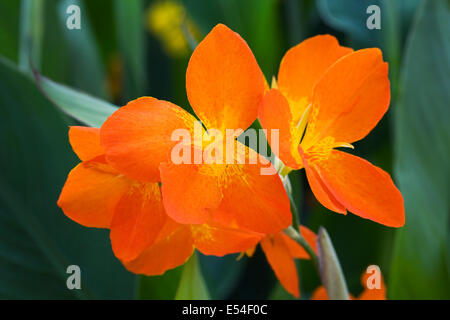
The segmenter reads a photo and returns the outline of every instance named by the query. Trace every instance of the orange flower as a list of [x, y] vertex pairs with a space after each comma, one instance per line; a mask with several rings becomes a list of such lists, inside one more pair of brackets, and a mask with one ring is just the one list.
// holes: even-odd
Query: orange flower
[[375, 48], [358, 50], [354, 52], [349, 48], [340, 46], [334, 37], [327, 35], [320, 35], [306, 40], [289, 50], [282, 60], [278, 76], [278, 83], [273, 82], [273, 88], [265, 94], [259, 109], [259, 116], [262, 126], [267, 129], [279, 129], [280, 143], [278, 156], [289, 169], [298, 169], [305, 168], [307, 177], [312, 190], [319, 202], [330, 210], [344, 214], [348, 210], [364, 218], [392, 227], [404, 226], [404, 209], [402, 196], [387, 173], [363, 159], [338, 150], [338, 147], [354, 147], [350, 144], [361, 139], [372, 130], [388, 109], [390, 97], [387, 63], [383, 62], [381, 50]]
[[[309, 254], [294, 240], [282, 232], [271, 235], [266, 235], [260, 242], [261, 247], [266, 256], [266, 257], [276, 276], [286, 290], [295, 297], [299, 297], [299, 283], [297, 270], [294, 258], [303, 259], [310, 259]], [[301, 234], [310, 246], [316, 251], [316, 234], [306, 227], [300, 226], [299, 230]], [[252, 256], [256, 247], [253, 247], [245, 252], [248, 256]]]
[[[386, 288], [383, 278], [380, 279], [380, 288], [373, 287], [371, 290], [368, 286], [368, 278], [371, 275], [365, 272], [361, 275], [361, 283], [364, 288], [363, 292], [356, 298], [350, 294], [350, 300], [386, 300]], [[311, 300], [329, 300], [326, 289], [322, 286], [315, 290], [311, 297]]]
[[129, 177], [142, 181], [162, 183], [162, 197], [167, 214], [178, 223], [189, 224], [217, 223], [246, 229], [261, 233], [276, 233], [287, 227], [291, 221], [289, 200], [278, 175], [260, 175], [260, 169], [268, 166], [260, 162], [250, 165], [248, 159], [259, 154], [234, 139], [232, 143], [235, 150], [244, 150], [236, 156], [246, 159], [245, 164], [195, 163], [195, 156], [199, 151], [201, 155], [213, 144], [212, 131], [221, 133], [223, 137], [227, 137], [227, 130], [246, 129], [256, 120], [259, 103], [266, 89], [266, 82], [249, 47], [243, 39], [224, 25], [218, 24], [197, 47], [191, 57], [187, 68], [186, 83], [187, 94], [194, 111], [205, 127], [200, 138], [190, 142], [194, 159], [194, 163], [175, 163], [170, 155], [177, 143], [171, 136], [176, 129], [184, 129], [195, 137], [195, 128], [202, 127], [194, 117], [179, 107], [168, 102], [146, 97], [133, 101], [113, 114], [102, 126], [100, 135], [102, 144], [105, 148], [106, 158], [112, 167]]
[[[227, 129], [245, 129], [256, 119], [258, 106], [266, 88], [266, 82], [248, 46], [242, 38], [223, 25], [217, 25], [198, 46], [190, 59], [186, 79], [188, 97], [196, 113], [208, 131], [190, 114], [170, 102], [144, 97], [130, 102], [110, 116], [101, 128], [72, 127], [69, 132], [70, 143], [82, 161], [69, 175], [58, 201], [65, 214], [76, 222], [89, 227], [109, 228], [112, 247], [115, 254], [130, 271], [149, 275], [160, 274], [185, 262], [196, 247], [203, 254], [219, 256], [244, 251], [256, 245], [266, 233], [277, 233], [287, 227], [291, 220], [289, 200], [278, 175], [261, 175], [261, 169], [268, 166], [261, 160], [253, 165], [248, 159], [260, 156], [233, 138], [231, 144], [238, 163], [229, 164], [207, 163], [177, 163], [170, 157], [177, 142], [173, 140], [173, 133], [182, 128], [195, 137], [188, 147], [194, 158], [199, 150], [202, 154], [212, 145], [211, 136], [214, 129], [227, 136]], [[200, 128], [200, 141], [196, 140], [196, 128]]]
[[112, 247], [115, 254], [130, 271], [150, 275], [162, 274], [167, 270], [182, 264], [189, 258], [195, 247], [204, 254], [221, 256], [230, 253], [243, 251], [255, 245], [262, 237], [258, 234], [216, 224], [186, 225], [177, 223], [167, 216], [162, 203], [160, 188], [158, 182], [145, 182], [130, 178], [113, 168], [105, 158], [104, 150], [100, 143], [100, 130], [96, 128], [78, 127], [71, 127], [69, 131], [70, 143], [82, 162], [71, 171], [59, 197], [58, 204], [69, 218], [87, 227], [109, 228]]

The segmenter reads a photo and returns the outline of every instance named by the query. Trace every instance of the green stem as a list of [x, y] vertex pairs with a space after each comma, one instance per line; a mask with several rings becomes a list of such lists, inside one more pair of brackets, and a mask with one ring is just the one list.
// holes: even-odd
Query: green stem
[[319, 268], [318, 259], [318, 258], [315, 252], [311, 246], [310, 246], [297, 229], [296, 228], [295, 230], [293, 226], [291, 226], [284, 230], [285, 234], [295, 241], [305, 249], [309, 255], [312, 262], [314, 266], [320, 274]]
[[293, 225], [284, 230], [284, 233], [294, 240], [306, 250], [310, 257], [313, 264], [319, 273], [320, 273], [317, 255], [311, 246], [307, 242], [303, 237], [299, 231], [300, 222], [298, 209], [296, 205], [293, 197], [292, 190], [289, 178], [287, 174], [282, 174], [285, 172], [290, 172], [290, 170], [286, 170], [287, 167], [278, 159], [275, 160], [277, 171], [279, 172], [290, 201], [292, 214], [293, 214], [292, 224]]
[[293, 226], [295, 230], [299, 230], [300, 223], [300, 219], [298, 209], [292, 194], [292, 191], [290, 181], [288, 176], [284, 176], [286, 177], [282, 178], [284, 186], [289, 198], [291, 206], [291, 211], [293, 216], [292, 221], [292, 226]]

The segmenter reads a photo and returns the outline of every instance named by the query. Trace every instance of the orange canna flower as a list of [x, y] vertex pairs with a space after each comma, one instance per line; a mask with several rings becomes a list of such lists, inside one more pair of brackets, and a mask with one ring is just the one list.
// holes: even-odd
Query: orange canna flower
[[[371, 290], [368, 286], [368, 277], [370, 276], [368, 273], [364, 272], [361, 277], [361, 283], [364, 289], [362, 293], [358, 297], [354, 297], [354, 296], [350, 294], [350, 300], [386, 300], [386, 288], [383, 278], [380, 279], [380, 288], [373, 287]], [[325, 287], [321, 286], [315, 290], [311, 296], [311, 300], [329, 300]]]
[[[206, 153], [212, 144], [230, 144], [229, 141], [211, 141], [214, 129], [227, 137], [227, 129], [246, 129], [257, 117], [258, 105], [266, 89], [266, 83], [253, 55], [243, 39], [223, 25], [217, 25], [197, 47], [189, 62], [186, 79], [188, 97], [196, 113], [206, 128], [185, 110], [169, 102], [147, 97], [131, 101], [108, 118], [101, 128], [72, 127], [69, 131], [70, 143], [82, 162], [70, 172], [57, 203], [69, 218], [87, 227], [109, 228], [112, 247], [115, 254], [130, 271], [150, 275], [160, 274], [185, 262], [196, 248], [204, 254], [218, 256], [247, 250], [257, 244], [265, 233], [278, 233], [291, 223], [289, 200], [278, 175], [261, 175], [261, 168], [268, 168], [265, 162], [250, 163], [250, 158], [261, 156], [233, 138], [231, 142], [238, 163], [177, 163], [171, 156], [177, 144], [174, 133], [181, 129], [194, 136], [194, 141], [189, 141], [187, 150], [192, 151], [190, 160]], [[199, 141], [195, 130], [199, 128], [201, 135]]]
[[402, 195], [395, 186], [389, 174], [365, 160], [335, 149], [341, 147], [353, 148], [352, 143], [365, 137], [376, 125], [388, 109], [390, 97], [387, 63], [383, 62], [381, 50], [375, 48], [353, 51], [352, 49], [340, 46], [336, 39], [329, 35], [321, 35], [306, 40], [289, 50], [282, 60], [278, 75], [278, 83], [273, 81], [272, 89], [265, 94], [259, 109], [259, 120], [265, 129], [279, 128], [280, 143], [278, 157], [287, 167], [285, 171], [305, 168], [308, 181], [315, 196], [322, 205], [335, 212], [346, 214], [348, 210], [364, 218], [392, 227], [404, 226], [404, 208]]
[[[282, 232], [279, 233], [265, 236], [260, 243], [262, 249], [265, 255], [276, 276], [285, 289], [296, 298], [300, 297], [298, 274], [294, 258], [303, 259], [310, 259], [309, 254], [294, 240]], [[305, 226], [300, 226], [299, 231], [310, 246], [316, 251], [316, 243], [317, 235]], [[256, 247], [256, 246], [244, 252], [249, 256], [252, 256]]]
[[[186, 73], [186, 88], [189, 101], [205, 128], [191, 115], [179, 107], [168, 102], [146, 97], [132, 101], [109, 117], [100, 130], [101, 142], [105, 149], [106, 158], [112, 167], [131, 178], [148, 182], [162, 182], [162, 198], [167, 214], [179, 224], [197, 224], [214, 223], [242, 228], [260, 233], [278, 233], [291, 223], [290, 203], [280, 178], [276, 175], [260, 175], [260, 169], [268, 166], [261, 161], [251, 165], [248, 160], [253, 156], [260, 157], [257, 153], [234, 139], [231, 143], [235, 151], [234, 157], [247, 161], [232, 164], [195, 162], [196, 155], [207, 153], [211, 145], [224, 144], [230, 145], [230, 141], [220, 140], [211, 134], [218, 131], [223, 137], [227, 137], [227, 130], [247, 129], [257, 117], [259, 103], [266, 89], [266, 81], [249, 47], [243, 39], [224, 25], [218, 24], [199, 44], [191, 56]], [[173, 133], [181, 128], [189, 132], [194, 141], [187, 142], [192, 150], [189, 163], [177, 163], [170, 157], [178, 142], [173, 140]], [[199, 140], [195, 131], [199, 126], [202, 132]]]
[[232, 227], [215, 224], [192, 225], [175, 223], [166, 213], [162, 202], [159, 182], [147, 182], [129, 178], [112, 167], [106, 159], [104, 149], [100, 143], [100, 130], [96, 128], [78, 127], [71, 127], [69, 131], [70, 143], [82, 162], [71, 171], [59, 197], [58, 204], [69, 218], [86, 227], [109, 228], [112, 248], [115, 254], [129, 271], [151, 275], [157, 275], [186, 262], [195, 248], [204, 254], [221, 256], [226, 254], [243, 251], [253, 246], [261, 239], [261, 235]]

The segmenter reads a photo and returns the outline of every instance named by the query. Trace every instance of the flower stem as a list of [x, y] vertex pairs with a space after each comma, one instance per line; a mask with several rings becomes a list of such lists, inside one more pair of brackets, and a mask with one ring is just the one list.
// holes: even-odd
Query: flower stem
[[300, 233], [300, 232], [296, 230], [293, 226], [291, 226], [284, 230], [285, 234], [302, 246], [309, 255], [312, 262], [314, 266], [320, 274], [319, 268], [318, 259], [318, 258], [314, 250], [313, 249], [307, 242]]

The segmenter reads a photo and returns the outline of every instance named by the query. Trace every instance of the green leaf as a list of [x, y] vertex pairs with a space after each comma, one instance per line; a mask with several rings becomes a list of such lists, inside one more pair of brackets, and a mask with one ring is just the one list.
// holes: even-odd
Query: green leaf
[[144, 29], [144, 23], [143, 16], [144, 10], [142, 0], [125, 1], [121, 0], [114, 0], [115, 10], [115, 14], [117, 39], [121, 55], [125, 62], [126, 78], [125, 84], [126, 94], [126, 98], [130, 99], [134, 99], [145, 94], [147, 86], [147, 81], [146, 74], [147, 70], [145, 62]]
[[143, 300], [174, 300], [178, 289], [183, 267], [180, 266], [174, 269], [166, 271], [163, 275], [157, 276], [139, 276], [138, 293], [138, 299]]
[[[80, 90], [102, 98], [107, 98], [105, 76], [104, 68], [100, 56], [99, 49], [93, 36], [93, 32], [84, 1], [76, 0], [64, 0], [57, 3], [56, 8], [58, 19], [54, 20], [57, 24], [55, 27], [61, 28], [63, 39], [67, 47], [66, 58], [72, 62], [68, 66], [71, 79], [70, 85], [75, 87]], [[81, 17], [81, 29], [73, 29], [71, 30], [66, 27], [66, 21], [69, 15], [66, 11], [70, 5], [76, 5], [80, 7]]]
[[318, 0], [317, 5], [318, 11], [325, 23], [338, 30], [345, 32], [356, 39], [368, 43], [366, 42], [374, 43], [378, 41], [381, 31], [376, 29], [371, 30], [366, 27], [366, 21], [369, 16], [366, 12], [368, 6], [373, 5], [381, 6], [381, 0], [345, 0], [341, 1], [327, 0]]
[[199, 255], [199, 259], [203, 277], [209, 292], [212, 299], [227, 299], [232, 291], [236, 286], [241, 277], [244, 272], [244, 269], [247, 264], [248, 260], [244, 259], [237, 261], [237, 254], [231, 254], [222, 257]]
[[32, 60], [35, 66], [39, 68], [41, 64], [43, 31], [45, 19], [44, 18], [44, 10], [45, 2], [42, 0], [22, 0], [21, 4], [20, 23], [20, 40], [19, 61], [19, 65], [22, 71], [31, 72], [30, 60]]
[[326, 290], [330, 300], [349, 300], [349, 295], [345, 279], [337, 256], [330, 238], [324, 227], [320, 227], [317, 240], [317, 249], [318, 253], [320, 274], [322, 282]]
[[440, 0], [428, 0], [423, 2], [416, 16], [406, 49], [405, 58], [401, 78], [400, 96], [395, 114], [395, 174], [405, 201], [406, 223], [397, 233], [388, 292], [389, 298], [400, 299], [450, 299], [449, 201], [450, 168], [448, 162], [450, 151], [450, 128], [448, 124], [450, 97], [450, 5], [448, 1]]
[[0, 54], [17, 63], [18, 58], [19, 34], [19, 24], [16, 22], [19, 21], [20, 15], [20, 10], [21, 2], [16, 0], [5, 0], [0, 2], [0, 43], [2, 44], [0, 47]]
[[[59, 194], [69, 171], [79, 162], [73, 154], [67, 139], [68, 126], [59, 113], [45, 98], [31, 80], [4, 58], [0, 58], [0, 103], [2, 110], [0, 121], [0, 281], [0, 298], [41, 299], [64, 299], [83, 298], [124, 299], [133, 297], [135, 277], [124, 269], [120, 262], [113, 256], [107, 231], [103, 230], [83, 227], [67, 218], [56, 205]], [[69, 265], [78, 265], [81, 270], [81, 290], [69, 290], [65, 284], [69, 275], [66, 271]]]
[[207, 300], [211, 298], [209, 294], [204, 280], [201, 271], [197, 253], [194, 253], [189, 260], [183, 267], [183, 271], [179, 285], [176, 295], [176, 300]]
[[40, 75], [35, 73], [37, 84], [50, 100], [59, 108], [64, 112], [74, 118], [89, 126], [96, 127], [100, 127], [103, 123], [113, 112], [117, 110], [117, 107], [105, 101], [57, 83]]

